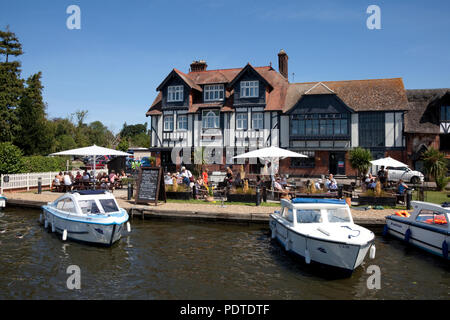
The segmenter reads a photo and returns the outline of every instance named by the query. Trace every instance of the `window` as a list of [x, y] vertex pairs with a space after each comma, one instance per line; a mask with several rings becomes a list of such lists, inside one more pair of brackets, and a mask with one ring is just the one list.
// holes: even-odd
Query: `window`
[[165, 116], [164, 117], [164, 131], [173, 131], [174, 125], [173, 120], [173, 115], [167, 115]]
[[313, 151], [299, 151], [297, 152], [308, 156], [308, 158], [291, 158], [291, 168], [314, 168], [315, 166], [315, 152]]
[[208, 111], [203, 111], [202, 118], [202, 125], [204, 129], [210, 129], [219, 128], [219, 111], [214, 110], [210, 110]]
[[436, 226], [441, 226], [447, 228], [447, 224], [448, 222], [445, 214], [443, 213], [437, 212], [430, 210], [421, 210], [416, 219], [417, 222], [420, 222]]
[[204, 100], [206, 101], [210, 101], [223, 100], [224, 98], [224, 86], [225, 85], [222, 84], [218, 85], [205, 85], [204, 90]]
[[167, 102], [172, 102], [183, 101], [183, 86], [169, 86], [168, 89]]
[[385, 114], [382, 112], [363, 112], [359, 114], [359, 145], [362, 147], [385, 147]]
[[177, 129], [180, 130], [187, 130], [188, 128], [188, 126], [187, 115], [178, 115], [177, 118]]
[[450, 122], [450, 106], [441, 106], [441, 110], [440, 117], [441, 122]]
[[99, 201], [103, 208], [105, 213], [107, 213], [119, 211], [119, 210], [114, 200], [112, 199], [102, 199], [100, 200]]
[[57, 209], [67, 212], [74, 213], [76, 212], [74, 204], [72, 200], [70, 199], [62, 199], [64, 200], [60, 200], [57, 204]]
[[257, 97], [259, 96], [259, 82], [257, 81], [243, 81], [239, 84], [241, 85], [241, 90], [240, 97], [244, 98]]
[[96, 200], [80, 200], [79, 203], [81, 209], [84, 214], [88, 214], [90, 213], [95, 214], [99, 214], [100, 212], [100, 211], [95, 201]]
[[291, 116], [291, 134], [298, 136], [337, 136], [348, 136], [348, 114], [297, 114]]
[[283, 210], [283, 215], [282, 213], [283, 219], [284, 217], [287, 221], [292, 222], [293, 222], [293, 210], [291, 209], [286, 208], [288, 207], [284, 207]]
[[246, 113], [237, 113], [236, 116], [236, 129], [239, 130], [247, 130], [248, 114]]
[[318, 223], [322, 222], [322, 220], [320, 210], [297, 209], [297, 223]]
[[341, 208], [337, 209], [328, 209], [327, 212], [328, 220], [330, 223], [349, 222], [350, 222], [350, 218], [347, 209]]
[[264, 127], [264, 113], [260, 112], [256, 113], [252, 113], [252, 129], [263, 129]]

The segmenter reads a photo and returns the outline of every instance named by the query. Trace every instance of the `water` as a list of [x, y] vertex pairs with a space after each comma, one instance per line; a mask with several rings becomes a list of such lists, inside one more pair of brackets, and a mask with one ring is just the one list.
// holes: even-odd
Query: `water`
[[[414, 248], [408, 248], [399, 240], [377, 236], [377, 256], [375, 260], [368, 260], [347, 279], [332, 273], [329, 269], [305, 264], [303, 260], [285, 252], [279, 244], [271, 240], [268, 227], [263, 225], [222, 224], [133, 219], [132, 232], [111, 248], [95, 247], [72, 242], [62, 242], [57, 235], [46, 232], [38, 222], [40, 211], [8, 208], [0, 214], [0, 299], [239, 299], [448, 299], [450, 280], [448, 262]], [[70, 265], [78, 265], [81, 271], [81, 290], [68, 290], [66, 283], [70, 275], [65, 272]], [[381, 290], [370, 290], [366, 287], [370, 274], [366, 273], [368, 265], [379, 265], [381, 272]]]

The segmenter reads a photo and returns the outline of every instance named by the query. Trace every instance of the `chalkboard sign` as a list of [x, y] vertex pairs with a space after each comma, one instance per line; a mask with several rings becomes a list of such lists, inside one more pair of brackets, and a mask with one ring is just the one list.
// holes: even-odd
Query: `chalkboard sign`
[[140, 171], [137, 183], [137, 192], [135, 200], [135, 203], [148, 203], [153, 202], [157, 204], [158, 200], [162, 200], [166, 201], [165, 190], [164, 182], [162, 178], [162, 168], [148, 167], [150, 168], [142, 168]]

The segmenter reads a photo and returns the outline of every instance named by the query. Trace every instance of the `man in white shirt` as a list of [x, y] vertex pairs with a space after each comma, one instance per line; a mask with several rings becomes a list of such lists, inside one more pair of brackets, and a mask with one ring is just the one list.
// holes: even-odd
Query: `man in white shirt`
[[71, 190], [72, 182], [70, 177], [67, 171], [66, 173], [65, 171], [63, 179], [64, 183], [65, 186], [68, 187], [69, 190]]

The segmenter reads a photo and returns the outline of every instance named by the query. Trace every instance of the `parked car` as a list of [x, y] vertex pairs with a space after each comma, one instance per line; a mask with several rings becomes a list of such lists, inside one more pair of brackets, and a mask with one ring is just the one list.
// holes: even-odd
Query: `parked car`
[[151, 161], [149, 157], [143, 157], [141, 160], [141, 167], [151, 167]]
[[408, 182], [414, 184], [422, 183], [424, 180], [424, 176], [421, 172], [413, 170], [412, 170], [408, 167], [387, 167], [388, 173], [388, 180], [391, 181], [398, 182], [401, 178], [404, 182]]

